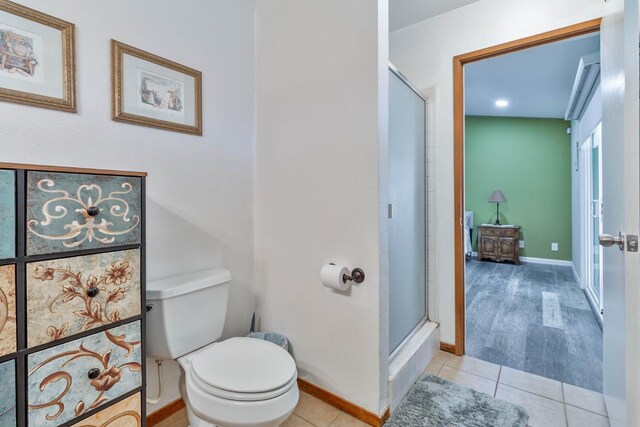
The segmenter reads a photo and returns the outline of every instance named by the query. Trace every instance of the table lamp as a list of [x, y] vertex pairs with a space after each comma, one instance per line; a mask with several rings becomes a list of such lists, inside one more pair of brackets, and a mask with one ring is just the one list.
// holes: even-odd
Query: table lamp
[[491, 203], [496, 203], [496, 220], [494, 224], [495, 225], [501, 225], [499, 218], [499, 209], [500, 203], [508, 202], [507, 201], [507, 200], [503, 193], [499, 190], [495, 190], [491, 195], [488, 202]]

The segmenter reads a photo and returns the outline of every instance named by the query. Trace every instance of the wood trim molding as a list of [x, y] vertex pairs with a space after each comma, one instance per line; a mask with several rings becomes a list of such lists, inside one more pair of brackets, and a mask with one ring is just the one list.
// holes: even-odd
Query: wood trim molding
[[325, 402], [371, 426], [378, 427], [382, 426], [389, 417], [390, 413], [388, 406], [382, 415], [378, 415], [367, 410], [329, 391], [313, 384], [305, 380], [299, 378], [298, 383], [299, 389]]
[[[454, 231], [455, 317], [455, 344], [452, 353], [460, 356], [465, 353], [465, 266], [463, 242], [464, 192], [464, 65], [485, 59], [526, 49], [599, 31], [602, 19], [598, 18], [592, 20], [516, 40], [453, 57], [453, 75], [454, 153], [453, 159], [454, 165]], [[450, 344], [441, 343], [441, 350], [451, 349]]]
[[66, 167], [60, 166], [42, 165], [15, 163], [0, 162], [0, 169], [32, 170], [41, 171], [76, 173], [84, 173], [98, 175], [115, 175], [132, 176], [147, 177], [147, 172], [113, 170], [88, 168]]
[[[387, 407], [383, 414], [379, 416], [359, 406], [354, 404], [339, 396], [327, 390], [299, 378], [298, 383], [299, 389], [315, 397], [368, 424], [375, 427], [381, 427], [390, 416], [390, 409]], [[146, 419], [147, 427], [153, 427], [184, 408], [185, 404], [182, 399], [178, 399], [148, 415]]]
[[440, 350], [448, 353], [455, 354], [455, 348], [456, 348], [454, 344], [447, 343], [443, 342], [440, 342]]
[[546, 32], [523, 38], [456, 56], [454, 59], [459, 61], [464, 64], [478, 61], [530, 48], [596, 32], [600, 30], [602, 17]]
[[147, 427], [152, 427], [158, 424], [184, 408], [185, 408], [185, 404], [182, 399], [178, 399], [150, 414], [146, 418], [146, 423]]

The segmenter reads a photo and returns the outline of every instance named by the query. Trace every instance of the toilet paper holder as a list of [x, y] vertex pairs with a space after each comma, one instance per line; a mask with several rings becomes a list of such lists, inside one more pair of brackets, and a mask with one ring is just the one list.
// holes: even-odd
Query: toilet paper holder
[[[351, 275], [344, 274], [342, 278], [344, 284], [348, 281], [352, 281], [358, 284], [362, 283], [365, 279], [365, 275], [364, 271], [360, 268], [355, 268], [351, 271]], [[330, 265], [337, 265], [334, 263], [330, 263]]]

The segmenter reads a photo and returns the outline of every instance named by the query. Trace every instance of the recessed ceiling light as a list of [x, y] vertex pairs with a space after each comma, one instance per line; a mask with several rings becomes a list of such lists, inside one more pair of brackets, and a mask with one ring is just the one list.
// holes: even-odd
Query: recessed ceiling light
[[504, 108], [508, 106], [509, 104], [508, 100], [500, 99], [495, 101], [495, 105], [500, 108]]

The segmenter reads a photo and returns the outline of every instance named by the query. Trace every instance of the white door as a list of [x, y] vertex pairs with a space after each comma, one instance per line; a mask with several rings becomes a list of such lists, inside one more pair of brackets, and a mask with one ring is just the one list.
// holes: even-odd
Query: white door
[[[601, 32], [602, 99], [603, 109], [602, 134], [603, 198], [603, 232], [616, 237], [620, 231], [632, 236], [640, 233], [639, 202], [640, 197], [639, 182], [639, 125], [638, 20], [638, 0], [609, 0], [606, 4], [606, 14], [603, 20]], [[604, 334], [603, 387], [612, 426], [640, 426], [640, 258], [638, 253], [629, 252], [626, 244], [623, 251], [614, 245], [603, 249], [603, 278]]]

